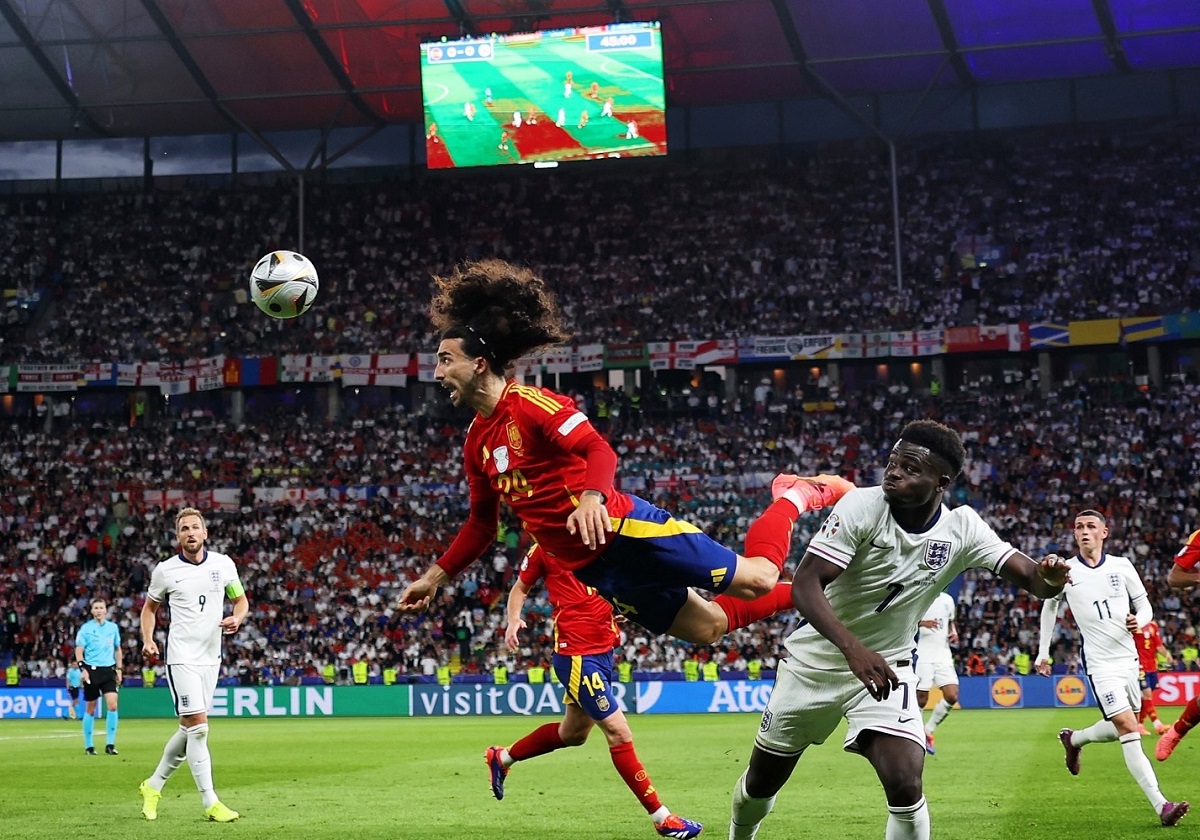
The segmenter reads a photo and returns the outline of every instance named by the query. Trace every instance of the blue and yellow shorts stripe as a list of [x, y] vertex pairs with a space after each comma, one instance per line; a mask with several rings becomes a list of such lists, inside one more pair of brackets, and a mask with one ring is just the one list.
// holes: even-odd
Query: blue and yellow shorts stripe
[[666, 633], [688, 597], [688, 588], [695, 588], [718, 593], [728, 588], [737, 569], [738, 555], [692, 525], [633, 495], [634, 507], [608, 538], [607, 548], [593, 561], [574, 573], [579, 580], [595, 589], [621, 614], [657, 634]]
[[592, 720], [601, 721], [620, 709], [612, 692], [613, 672], [613, 656], [610, 650], [606, 653], [581, 656], [572, 656], [555, 653], [552, 658], [552, 665], [556, 676], [565, 689], [565, 701], [579, 706]]

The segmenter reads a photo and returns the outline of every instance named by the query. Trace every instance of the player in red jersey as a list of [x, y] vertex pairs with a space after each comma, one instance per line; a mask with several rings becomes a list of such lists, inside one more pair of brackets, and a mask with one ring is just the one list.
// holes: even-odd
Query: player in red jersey
[[[538, 348], [567, 340], [556, 303], [536, 274], [496, 259], [465, 264], [447, 278], [434, 278], [441, 289], [431, 308], [433, 323], [442, 331], [434, 377], [450, 392], [451, 402], [477, 411], [464, 442], [464, 469], [470, 492], [469, 518], [445, 553], [401, 594], [401, 612], [424, 610], [439, 589], [478, 558], [495, 539], [501, 499], [508, 504], [546, 554], [549, 564], [572, 571], [584, 583], [593, 587], [623, 615], [652, 631], [707, 645], [728, 632], [791, 606], [790, 586], [777, 586], [788, 553], [794, 524], [800, 513], [832, 504], [853, 485], [837, 476], [777, 476], [772, 486], [773, 504], [749, 527], [744, 557], [709, 538], [700, 529], [639, 498], [615, 489], [616, 454], [569, 397], [508, 381], [503, 373], [510, 362]], [[702, 599], [691, 586], [720, 594], [713, 602]]]
[[1171, 657], [1163, 643], [1157, 622], [1151, 621], [1134, 633], [1134, 639], [1138, 652], [1142, 693], [1142, 705], [1138, 715], [1139, 727], [1143, 734], [1149, 734], [1145, 729], [1144, 721], [1149, 717], [1157, 734], [1161, 735], [1165, 733], [1168, 727], [1159, 718], [1154, 699], [1153, 692], [1158, 684], [1158, 660], [1160, 653]]
[[527, 627], [522, 617], [525, 601], [532, 588], [543, 578], [553, 612], [555, 651], [553, 655], [553, 671], [565, 689], [565, 713], [561, 722], [543, 724], [508, 747], [492, 746], [485, 752], [495, 798], [503, 799], [505, 778], [511, 765], [566, 747], [581, 746], [597, 724], [608, 742], [611, 759], [620, 776], [648, 813], [660, 835], [683, 838], [698, 836], [703, 825], [672, 813], [663, 803], [635, 751], [631, 729], [611, 686], [614, 680], [613, 649], [620, 641], [611, 606], [567, 571], [547, 564], [545, 554], [536, 544], [527, 555], [508, 598], [505, 640], [510, 652], [519, 649], [519, 632]]
[[[1200, 583], [1200, 569], [1196, 569], [1200, 562], [1200, 529], [1190, 534], [1185, 544], [1176, 555], [1167, 579], [1168, 585], [1174, 588], [1189, 589]], [[1187, 704], [1179, 719], [1163, 733], [1156, 745], [1155, 756], [1160, 761], [1167, 760], [1183, 737], [1200, 722], [1200, 704], [1194, 696]]]

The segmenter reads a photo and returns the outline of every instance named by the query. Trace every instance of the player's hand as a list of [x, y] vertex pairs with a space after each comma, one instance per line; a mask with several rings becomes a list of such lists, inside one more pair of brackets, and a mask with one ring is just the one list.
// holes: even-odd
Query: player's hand
[[606, 534], [612, 531], [612, 524], [606, 507], [600, 495], [594, 492], [584, 492], [581, 497], [578, 507], [569, 515], [566, 525], [568, 532], [573, 535], [578, 533], [584, 545], [589, 548], [595, 548], [606, 543]]
[[1037, 674], [1044, 676], [1051, 676], [1052, 668], [1051, 662], [1047, 659], [1043, 659], [1036, 662], [1034, 667]]
[[1132, 613], [1127, 615], [1125, 623], [1127, 628], [1131, 633], [1135, 633], [1139, 632], [1141, 628], [1139, 627], [1136, 615]]
[[401, 595], [397, 608], [402, 613], [416, 613], [426, 609], [438, 590], [438, 586], [424, 578], [420, 578], [409, 585]]
[[1071, 582], [1070, 571], [1066, 561], [1056, 554], [1049, 554], [1037, 566], [1038, 573], [1046, 583], [1053, 587], [1060, 588]]
[[518, 635], [519, 631], [526, 629], [527, 626], [524, 620], [518, 619], [516, 623], [509, 624], [506, 629], [505, 634], [505, 640], [506, 646], [509, 652], [516, 652], [519, 648], [519, 639]]
[[230, 615], [223, 618], [220, 623], [220, 626], [224, 635], [231, 635], [237, 632], [242, 621], [233, 615]]
[[948, 644], [952, 646], [957, 646], [959, 639], [957, 632], [951, 632], [947, 638]]
[[876, 652], [860, 645], [846, 654], [849, 668], [866, 687], [871, 696], [878, 701], [887, 699], [892, 690], [899, 688], [900, 682], [895, 673], [883, 657]]
[[144, 642], [143, 647], [143, 656], [148, 659], [152, 660], [157, 659], [160, 654], [157, 644], [152, 640]]

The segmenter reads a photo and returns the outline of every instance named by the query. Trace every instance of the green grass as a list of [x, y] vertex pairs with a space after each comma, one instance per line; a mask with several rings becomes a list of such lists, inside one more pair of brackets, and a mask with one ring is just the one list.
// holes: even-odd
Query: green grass
[[[185, 763], [165, 790], [157, 823], [141, 821], [137, 785], [153, 770], [172, 727], [169, 721], [123, 720], [119, 728], [120, 757], [84, 757], [77, 723], [0, 721], [0, 837], [6, 840], [230, 837], [310, 840], [561, 838], [654, 838], [645, 814], [614, 772], [599, 732], [587, 744], [515, 766], [503, 803], [491, 798], [481, 752], [488, 743], [511, 743], [548, 718], [213, 720], [210, 738], [217, 788], [226, 803], [244, 816], [230, 826], [203, 823], [198, 795]], [[1084, 727], [1098, 718], [1095, 709], [954, 712], [938, 732], [938, 754], [926, 761], [925, 784], [937, 840], [999, 840], [1036, 838], [1110, 840], [1162, 836], [1156, 816], [1126, 771], [1118, 744], [1090, 745], [1083, 752], [1081, 777], [1068, 776], [1055, 734], [1061, 726]], [[743, 769], [757, 725], [756, 715], [633, 716], [637, 749], [667, 806], [706, 825], [705, 837], [726, 837], [731, 786]], [[760, 832], [761, 840], [819, 838], [880, 840], [887, 813], [879, 786], [867, 761], [840, 751], [841, 731], [828, 744], [808, 751]], [[1198, 739], [1184, 741], [1170, 762], [1154, 765], [1167, 797], [1185, 798], [1192, 794]], [[1186, 836], [1200, 830], [1200, 814], [1187, 818], [1178, 831]], [[1153, 738], [1142, 742], [1151, 756]]]

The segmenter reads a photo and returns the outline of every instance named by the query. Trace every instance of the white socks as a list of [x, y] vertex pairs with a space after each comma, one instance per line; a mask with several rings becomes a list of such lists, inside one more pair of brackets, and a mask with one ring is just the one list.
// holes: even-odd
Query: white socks
[[207, 746], [208, 724], [202, 723], [186, 729], [187, 742], [186, 751], [186, 758], [198, 789], [201, 794], [203, 806], [206, 810], [218, 801], [213, 785], [210, 754]]
[[930, 840], [930, 820], [926, 800], [923, 796], [916, 804], [908, 806], [888, 807], [889, 814], [885, 834], [885, 840]]
[[147, 780], [147, 784], [154, 789], [161, 791], [170, 777], [185, 759], [188, 740], [187, 732], [181, 725], [168, 741], [164, 749], [162, 757], [152, 776]]
[[1084, 729], [1074, 731], [1071, 740], [1074, 746], [1081, 747], [1090, 743], [1101, 743], [1117, 741], [1119, 737], [1115, 725], [1106, 720], [1102, 720]]
[[925, 727], [925, 731], [930, 734], [934, 733], [938, 725], [946, 718], [954, 707], [943, 698], [937, 705], [932, 712], [928, 722]]
[[750, 797], [746, 792], [745, 783], [746, 776], [744, 772], [736, 783], [733, 793], [732, 808], [729, 836], [730, 840], [753, 840], [762, 822], [771, 811], [776, 800], [775, 796], [763, 799]]
[[1139, 733], [1134, 732], [1120, 738], [1122, 750], [1126, 765], [1130, 773], [1150, 802], [1157, 814], [1167, 800], [1160, 792], [1158, 782], [1152, 766], [1142, 750]]

